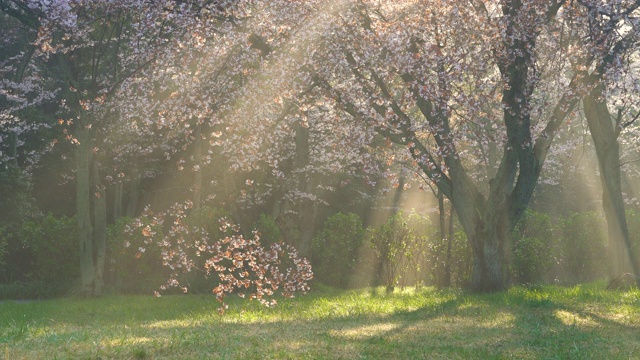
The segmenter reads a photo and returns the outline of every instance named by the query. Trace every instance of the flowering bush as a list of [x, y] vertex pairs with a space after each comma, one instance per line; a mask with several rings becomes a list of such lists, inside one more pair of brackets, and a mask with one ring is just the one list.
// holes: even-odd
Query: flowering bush
[[[279, 291], [284, 297], [291, 298], [297, 292], [304, 294], [309, 290], [308, 282], [313, 276], [311, 265], [307, 259], [299, 257], [296, 250], [290, 246], [279, 243], [275, 243], [266, 248], [261, 245], [258, 232], [254, 232], [253, 238], [244, 238], [240, 233], [239, 227], [232, 224], [224, 218], [220, 220], [220, 231], [224, 234], [231, 234], [213, 243], [206, 228], [190, 224], [188, 218], [193, 206], [190, 201], [183, 204], [174, 204], [167, 212], [155, 214], [147, 208], [141, 217], [125, 229], [127, 236], [137, 236], [141, 234], [148, 239], [138, 250], [141, 254], [150, 246], [159, 246], [163, 264], [172, 271], [165, 285], [160, 286], [160, 290], [165, 290], [171, 287], [180, 287], [184, 293], [188, 292], [188, 287], [181, 283], [182, 277], [194, 271], [202, 271], [208, 276], [217, 274], [219, 279], [212, 291], [222, 305], [218, 310], [222, 315], [227, 306], [224, 302], [225, 295], [236, 292], [243, 298], [255, 299], [267, 306], [275, 306], [276, 300], [272, 297]], [[198, 266], [201, 257], [206, 257], [203, 268]], [[155, 295], [161, 296], [156, 290]]]
[[[261, 246], [258, 233], [254, 231], [254, 238], [246, 239], [236, 231], [235, 235], [220, 240], [211, 247], [210, 252], [213, 256], [207, 261], [206, 267], [207, 273], [214, 272], [218, 274], [221, 282], [212, 290], [222, 305], [218, 310], [223, 313], [226, 308], [224, 301], [225, 295], [239, 290], [238, 295], [243, 298], [248, 295], [249, 299], [256, 299], [262, 304], [268, 307], [276, 305], [276, 300], [271, 297], [278, 291], [286, 298], [294, 297], [294, 293], [298, 291], [305, 295], [309, 288], [308, 283], [313, 277], [311, 266], [307, 259], [299, 257], [296, 250], [292, 247], [283, 243], [274, 243], [268, 248]], [[231, 226], [223, 221], [222, 228]]]

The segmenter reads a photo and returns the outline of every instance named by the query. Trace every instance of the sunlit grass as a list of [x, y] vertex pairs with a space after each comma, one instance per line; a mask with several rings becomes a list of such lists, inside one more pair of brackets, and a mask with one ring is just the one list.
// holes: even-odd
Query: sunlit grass
[[117, 296], [91, 300], [63, 299], [26, 303], [7, 302], [0, 304], [0, 356], [9, 359], [74, 359], [78, 358], [159, 359], [227, 358], [233, 359], [292, 358], [324, 358], [331, 359], [388, 358], [483, 359], [487, 358], [640, 359], [640, 291], [608, 292], [600, 283], [570, 287], [514, 288], [508, 291], [485, 295], [474, 295], [455, 290], [413, 289], [387, 294], [382, 290], [338, 291], [322, 288], [305, 297], [282, 301], [275, 309], [265, 308], [254, 302], [232, 301], [226, 315], [219, 316], [214, 296], [166, 296], [159, 298], [140, 296]]

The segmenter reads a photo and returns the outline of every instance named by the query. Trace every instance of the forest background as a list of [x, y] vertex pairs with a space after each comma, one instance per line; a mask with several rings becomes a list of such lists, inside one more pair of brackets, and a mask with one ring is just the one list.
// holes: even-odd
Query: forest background
[[[317, 282], [343, 288], [382, 285], [390, 291], [399, 286], [459, 286], [482, 292], [504, 289], [513, 284], [574, 283], [639, 274], [640, 228], [638, 125], [638, 1], [611, 0], [553, 1], [522, 0], [498, 1], [65, 1], [1, 0], [0, 105], [0, 280], [3, 298], [46, 297], [75, 292], [93, 297], [108, 292], [152, 292], [168, 285], [208, 293], [226, 280], [213, 264], [220, 239], [254, 239], [255, 229], [265, 250], [281, 242], [311, 261]], [[295, 290], [306, 290], [304, 267], [294, 255], [288, 269], [297, 269]], [[236, 270], [250, 264], [246, 257]]]

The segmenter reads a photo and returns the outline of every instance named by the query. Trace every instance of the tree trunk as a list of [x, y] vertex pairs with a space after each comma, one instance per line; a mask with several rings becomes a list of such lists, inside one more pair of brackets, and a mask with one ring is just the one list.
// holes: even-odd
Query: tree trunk
[[583, 100], [585, 113], [595, 147], [599, 165], [603, 194], [603, 206], [608, 228], [610, 264], [610, 278], [615, 278], [630, 271], [637, 277], [640, 273], [638, 266], [638, 260], [634, 258], [626, 217], [621, 187], [621, 181], [619, 145], [617, 141], [617, 125], [612, 120], [603, 92], [604, 86], [598, 85]]
[[[295, 167], [299, 174], [299, 180], [298, 189], [303, 192], [311, 194], [314, 190], [315, 180], [308, 172], [307, 168], [309, 164], [310, 154], [310, 137], [309, 128], [300, 122], [295, 125], [295, 136], [296, 152]], [[308, 257], [311, 255], [311, 242], [314, 234], [317, 209], [317, 204], [313, 201], [304, 199], [296, 207], [299, 215], [300, 227], [299, 237], [296, 246], [301, 255]]]
[[499, 171], [496, 180], [492, 183], [488, 200], [484, 198], [477, 189], [468, 183], [454, 184], [452, 203], [472, 249], [473, 261], [470, 287], [473, 292], [491, 292], [503, 290], [507, 287], [507, 281], [504, 248], [507, 241], [507, 235], [511, 225], [511, 218], [513, 214], [512, 208], [508, 202], [509, 198], [503, 181], [510, 178], [507, 173]]
[[113, 210], [113, 215], [114, 221], [116, 221], [123, 216], [123, 183], [122, 181], [118, 181], [115, 185], [114, 201]]
[[140, 190], [141, 174], [135, 170], [133, 173], [133, 178], [129, 184], [129, 189], [127, 192], [127, 207], [126, 211], [125, 216], [132, 217], [136, 216], [136, 212], [138, 204], [140, 194]]
[[445, 272], [443, 284], [443, 287], [450, 287], [451, 285], [452, 250], [452, 246], [454, 239], [454, 209], [452, 205], [451, 207], [449, 215], [448, 233], [446, 253]]
[[18, 165], [17, 144], [18, 140], [17, 135], [15, 131], [12, 131], [9, 135], [10, 147], [10, 151], [11, 163], [15, 166], [17, 167]]
[[[446, 230], [446, 218], [444, 200], [444, 195], [442, 191], [438, 191], [437, 197], [438, 199], [439, 221], [440, 239], [440, 243], [443, 244], [447, 241]], [[436, 282], [438, 287], [448, 287], [450, 284], [450, 276], [448, 258], [446, 258], [444, 265], [443, 273], [439, 274], [439, 278]], [[449, 248], [449, 244], [447, 244], [447, 248]]]
[[102, 295], [104, 284], [104, 272], [106, 252], [106, 230], [107, 226], [106, 211], [106, 198], [105, 187], [101, 181], [98, 162], [94, 162], [93, 169], [94, 169], [93, 178], [95, 191], [93, 204], [94, 206], [94, 232], [93, 236], [94, 240], [95, 262], [94, 281], [93, 295], [98, 296]]
[[91, 296], [93, 293], [93, 282], [95, 278], [94, 255], [91, 219], [90, 174], [91, 154], [91, 145], [89, 139], [89, 130], [79, 124], [79, 129], [77, 135], [78, 144], [75, 149], [76, 161], [76, 195], [77, 219], [80, 250], [81, 293], [86, 296]]
[[194, 209], [199, 209], [202, 203], [202, 195], [203, 173], [202, 148], [202, 133], [201, 129], [202, 125], [198, 125], [195, 132], [194, 147], [194, 159], [196, 168], [195, 170], [193, 186], [193, 201]]
[[471, 226], [472, 230], [465, 230], [468, 236], [473, 250], [473, 261], [471, 279], [471, 290], [477, 292], [490, 292], [499, 291], [505, 289], [507, 285], [506, 281], [504, 264], [505, 260], [504, 251], [504, 245], [506, 242], [506, 226], [495, 220], [508, 218], [506, 212], [503, 210], [487, 207], [483, 219], [477, 218], [474, 224], [465, 224], [466, 221], [461, 221], [465, 228]]
[[506, 285], [504, 270], [504, 259], [503, 246], [506, 236], [497, 233], [498, 229], [486, 228], [478, 234], [472, 242], [474, 245], [474, 259], [472, 268], [471, 285], [472, 291], [479, 292], [492, 292], [506, 289]]

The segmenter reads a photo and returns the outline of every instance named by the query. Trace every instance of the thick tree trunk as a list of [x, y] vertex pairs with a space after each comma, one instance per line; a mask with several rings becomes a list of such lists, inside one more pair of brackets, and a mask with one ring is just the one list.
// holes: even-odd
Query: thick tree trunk
[[94, 257], [91, 217], [91, 197], [90, 193], [91, 183], [91, 146], [89, 138], [89, 130], [80, 126], [77, 136], [78, 144], [75, 149], [76, 161], [76, 198], [78, 233], [80, 252], [81, 293], [86, 296], [92, 296], [95, 276]]
[[93, 236], [94, 240], [95, 262], [93, 295], [98, 296], [102, 295], [104, 284], [104, 272], [106, 253], [106, 230], [107, 226], [106, 197], [105, 188], [100, 179], [99, 165], [94, 161], [94, 168], [93, 178], [95, 191], [93, 204], [94, 206], [94, 232]]
[[471, 290], [477, 292], [490, 292], [504, 290], [507, 286], [505, 268], [504, 243], [505, 245], [507, 240], [507, 233], [504, 221], [508, 217], [505, 211], [501, 211], [498, 209], [489, 207], [485, 209], [484, 220], [477, 219], [472, 231], [467, 231], [467, 236], [470, 238], [473, 249], [473, 261], [471, 279]]
[[455, 181], [452, 195], [452, 203], [472, 249], [473, 261], [470, 287], [473, 292], [491, 292], [503, 290], [507, 287], [507, 270], [505, 254], [505, 246], [513, 215], [513, 211], [509, 203], [509, 197], [506, 191], [507, 187], [504, 182], [511, 178], [508, 173], [503, 170], [497, 173], [496, 178], [492, 181], [488, 199], [485, 198], [471, 182]]
[[621, 187], [621, 181], [619, 145], [617, 141], [617, 125], [613, 122], [604, 97], [602, 84], [594, 88], [590, 94], [583, 99], [585, 113], [594, 143], [599, 164], [600, 174], [603, 192], [603, 207], [608, 226], [610, 265], [610, 278], [615, 278], [630, 271], [637, 277], [640, 273], [638, 266], [638, 260], [633, 257], [632, 247], [626, 217]]
[[504, 255], [503, 251], [504, 237], [498, 234], [496, 229], [487, 229], [478, 234], [475, 240], [471, 240], [474, 244], [474, 259], [472, 268], [471, 285], [472, 291], [479, 292], [490, 292], [504, 290], [507, 285], [505, 279], [504, 266]]
[[451, 205], [449, 216], [448, 231], [446, 254], [445, 272], [443, 286], [447, 287], [451, 286], [452, 249], [454, 238], [454, 209]]
[[[446, 235], [446, 218], [444, 200], [444, 194], [439, 190], [437, 196], [438, 200], [439, 220], [440, 239], [440, 243], [443, 244], [447, 241], [447, 249], [448, 251], [450, 249], [450, 245]], [[448, 256], [445, 260], [443, 272], [437, 280], [437, 287], [446, 287], [450, 286], [450, 267], [449, 260]], [[447, 255], [450, 253], [447, 251]]]

